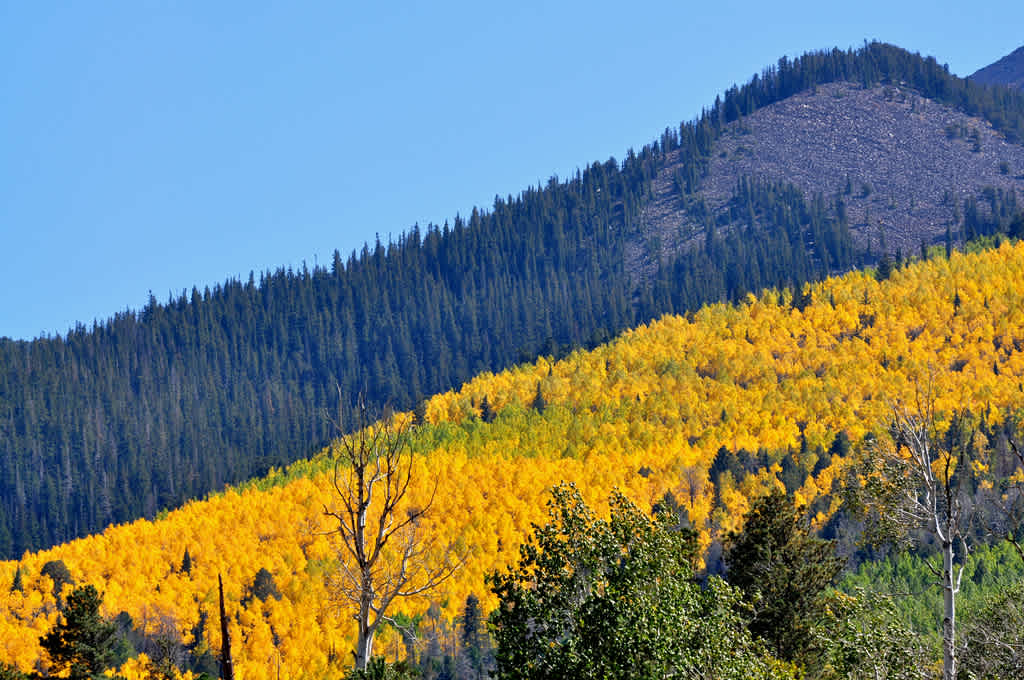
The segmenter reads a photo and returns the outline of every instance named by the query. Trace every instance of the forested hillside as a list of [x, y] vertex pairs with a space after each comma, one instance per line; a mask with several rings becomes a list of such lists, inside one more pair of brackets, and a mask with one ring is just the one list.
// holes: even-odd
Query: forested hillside
[[[431, 504], [421, 530], [464, 551], [465, 565], [437, 590], [396, 604], [427, 658], [456, 646], [455, 621], [473, 594], [484, 615], [496, 607], [483, 576], [513, 563], [532, 524], [543, 522], [546, 491], [563, 479], [573, 481], [592, 506], [605, 513], [609, 491], [615, 486], [647, 512], [655, 503], [675, 507], [695, 531], [709, 569], [716, 569], [722, 537], [739, 526], [754, 499], [767, 489], [786, 488], [828, 534], [843, 530], [836, 516], [850, 455], [885, 434], [893, 403], [913, 403], [924, 385], [932, 387], [937, 418], [948, 427], [953, 413], [969, 413], [978, 436], [970, 464], [979, 482], [968, 490], [974, 508], [991, 502], [992, 480], [1024, 478], [1007, 442], [1020, 437], [1024, 384], [1024, 243], [998, 248], [876, 271], [856, 272], [797, 290], [766, 290], [735, 305], [713, 304], [687, 316], [666, 316], [590, 351], [575, 351], [557, 362], [544, 358], [497, 374], [483, 373], [459, 389], [434, 396], [415, 412], [395, 416], [412, 422], [413, 483], [399, 516]], [[0, 586], [11, 591], [0, 611], [0, 660], [28, 670], [41, 655], [37, 640], [58, 618], [54, 590], [71, 588], [54, 564], [60, 561], [76, 584], [92, 583], [105, 593], [104, 614], [119, 621], [152, 651], [163, 638], [184, 665], [204, 663], [221, 643], [216, 617], [218, 573], [224, 576], [235, 659], [240, 677], [343, 677], [354, 632], [351, 610], [331, 587], [344, 552], [326, 533], [332, 526], [323, 509], [338, 503], [332, 481], [333, 454], [329, 449], [313, 459], [151, 521], [142, 520], [0, 565]], [[389, 628], [377, 642], [380, 652], [402, 658], [407, 640]], [[145, 666], [133, 660], [126, 672]]]
[[[594, 345], [625, 329], [668, 312], [684, 312], [714, 300], [735, 300], [764, 286], [794, 286], [874, 260], [881, 253], [852, 239], [847, 196], [827, 190], [809, 191], [781, 177], [761, 177], [754, 168], [736, 177], [706, 202], [701, 195], [721, 138], [746, 115], [821, 84], [842, 81], [865, 87], [896, 82], [940, 103], [986, 119], [996, 133], [1015, 143], [1024, 136], [1024, 95], [955, 78], [933, 60], [874, 42], [857, 50], [814, 53], [772, 67], [743, 87], [733, 87], [697, 120], [681, 124], [623, 160], [592, 164], [571, 178], [496, 199], [493, 206], [442, 226], [411, 229], [392, 244], [378, 242], [346, 257], [337, 254], [330, 268], [267, 273], [200, 291], [183, 292], [98, 324], [30, 342], [0, 340], [0, 555], [17, 555], [158, 511], [309, 454], [325, 444], [330, 433], [323, 410], [349, 405], [359, 391], [373, 404], [409, 409], [426, 394], [444, 391], [482, 371], [500, 369], [541, 354], [559, 356], [569, 348]], [[994, 232], [1023, 233], [1014, 191], [1001, 189], [963, 199], [962, 220], [951, 239]], [[665, 176], [672, 178], [676, 217], [657, 212]], [[662, 238], [671, 225], [688, 230], [684, 240]]]
[[1020, 47], [992, 64], [977, 71], [969, 77], [972, 81], [988, 85], [1001, 85], [1015, 87], [1019, 89], [1024, 89], [1024, 47]]

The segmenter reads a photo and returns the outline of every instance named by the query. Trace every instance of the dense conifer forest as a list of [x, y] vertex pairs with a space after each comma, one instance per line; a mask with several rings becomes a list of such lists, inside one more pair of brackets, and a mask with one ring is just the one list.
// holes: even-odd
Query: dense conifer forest
[[[126, 311], [105, 322], [29, 342], [0, 339], [0, 556], [13, 556], [159, 511], [307, 455], [324, 444], [332, 432], [323, 412], [351, 403], [360, 391], [371, 404], [408, 408], [429, 394], [444, 391], [480, 372], [498, 369], [537, 356], [600, 343], [623, 329], [670, 312], [690, 311], [711, 300], [734, 299], [765, 286], [793, 286], [862, 264], [869, 257], [852, 246], [840, 196], [806, 195], [790, 186], [748, 177], [739, 181], [728, 215], [705, 215], [705, 239], [687, 252], [663, 256], [647, 278], [626, 267], [625, 248], [640, 230], [638, 217], [655, 175], [677, 151], [676, 177], [682, 194], [696, 198], [714, 140], [728, 122], [818, 84], [840, 80], [871, 84], [895, 82], [987, 120], [1010, 140], [1024, 139], [1024, 93], [959, 80], [936, 62], [888, 45], [871, 43], [858, 50], [817, 52], [794, 60], [783, 59], [744, 86], [731, 88], [696, 120], [684, 123], [624, 159], [591, 164], [571, 178], [528, 189], [440, 226], [414, 227], [389, 244], [378, 241], [346, 257], [336, 253], [331, 267], [270, 272], [150, 302], [142, 311]], [[997, 215], [975, 214], [976, 233], [1023, 230], [1015, 212]]]

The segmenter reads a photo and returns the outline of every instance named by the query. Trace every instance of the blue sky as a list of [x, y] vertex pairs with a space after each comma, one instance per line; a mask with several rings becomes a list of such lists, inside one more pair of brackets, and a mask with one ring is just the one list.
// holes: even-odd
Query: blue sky
[[376, 237], [396, 236], [414, 223], [437, 223], [503, 196], [654, 140], [664, 128], [694, 117], [722, 91], [785, 55], [878, 39], [935, 57], [965, 76], [1024, 44], [1024, 3], [908, 2], [796, 2], [444, 2], [200, 2], [144, 0], [55, 3], [0, 0], [0, 336], [27, 339], [143, 306], [151, 290], [158, 299], [275, 267], [327, 264], [335, 248], [345, 254]]

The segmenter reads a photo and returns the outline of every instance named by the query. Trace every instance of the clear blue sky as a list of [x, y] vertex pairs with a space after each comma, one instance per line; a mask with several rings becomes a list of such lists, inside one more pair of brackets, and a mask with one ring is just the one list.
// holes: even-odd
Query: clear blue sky
[[346, 254], [376, 236], [396, 236], [414, 223], [439, 222], [503, 196], [653, 140], [664, 128], [692, 118], [719, 93], [786, 55], [879, 39], [933, 56], [965, 76], [1024, 44], [1024, 2], [642, 2], [353, 2], [200, 2], [144, 0], [68, 2], [0, 0], [0, 336], [26, 339], [143, 306], [151, 289], [158, 298], [280, 266], [327, 264], [335, 248]]

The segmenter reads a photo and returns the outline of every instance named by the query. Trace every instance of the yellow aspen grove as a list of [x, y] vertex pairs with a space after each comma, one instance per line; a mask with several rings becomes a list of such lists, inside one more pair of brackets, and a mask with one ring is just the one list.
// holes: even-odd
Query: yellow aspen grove
[[[821, 527], [837, 508], [838, 486], [846, 476], [850, 450], [861, 445], [867, 433], [882, 433], [891, 415], [888, 405], [913, 400], [915, 386], [931, 372], [940, 430], [948, 414], [967, 410], [994, 426], [1024, 402], [1024, 245], [1004, 244], [996, 249], [909, 264], [880, 284], [869, 273], [855, 272], [806, 287], [809, 302], [800, 312], [789, 305], [789, 293], [768, 290], [735, 305], [713, 304], [688, 316], [664, 316], [590, 351], [576, 350], [557, 362], [546, 358], [478, 378], [427, 401], [422, 425], [409, 429], [401, 469], [409, 472], [403, 501], [394, 505], [394, 525], [404, 522], [438, 546], [422, 554], [424, 574], [441, 573], [452, 564], [443, 548], [457, 545], [465, 565], [434, 588], [391, 599], [389, 611], [396, 624], [418, 618], [452, 625], [468, 595], [475, 595], [485, 615], [498, 605], [483, 576], [516, 563], [520, 544], [545, 517], [545, 494], [563, 480], [573, 482], [594, 512], [606, 513], [608, 496], [616, 486], [645, 511], [671, 497], [686, 512], [704, 547], [737, 528], [752, 499], [777, 486], [800, 494]], [[102, 533], [0, 563], [0, 661], [30, 671], [43, 654], [38, 641], [59, 618], [52, 579], [40, 573], [46, 562], [62, 560], [76, 585], [92, 584], [104, 596], [100, 614], [111, 619], [124, 612], [138, 631], [173, 631], [177, 640], [216, 655], [222, 643], [218, 620], [218, 574], [222, 574], [235, 674], [240, 678], [341, 678], [351, 668], [360, 602], [338, 598], [338, 575], [358, 564], [336, 540], [355, 529], [339, 492], [351, 467], [335, 467], [338, 444], [311, 459], [146, 520], [110, 527]], [[375, 630], [373, 648], [389, 656], [405, 654], [401, 630], [383, 618]], [[254, 578], [265, 569], [281, 597], [252, 597]], [[147, 665], [136, 657], [122, 671], [128, 677], [148, 677]], [[398, 536], [381, 550], [400, 560], [403, 545]], [[375, 491], [366, 513], [378, 512], [386, 494]], [[494, 418], [480, 417], [485, 395]], [[411, 421], [411, 414], [395, 414], [395, 423]], [[10, 590], [18, 569], [21, 589]]]

